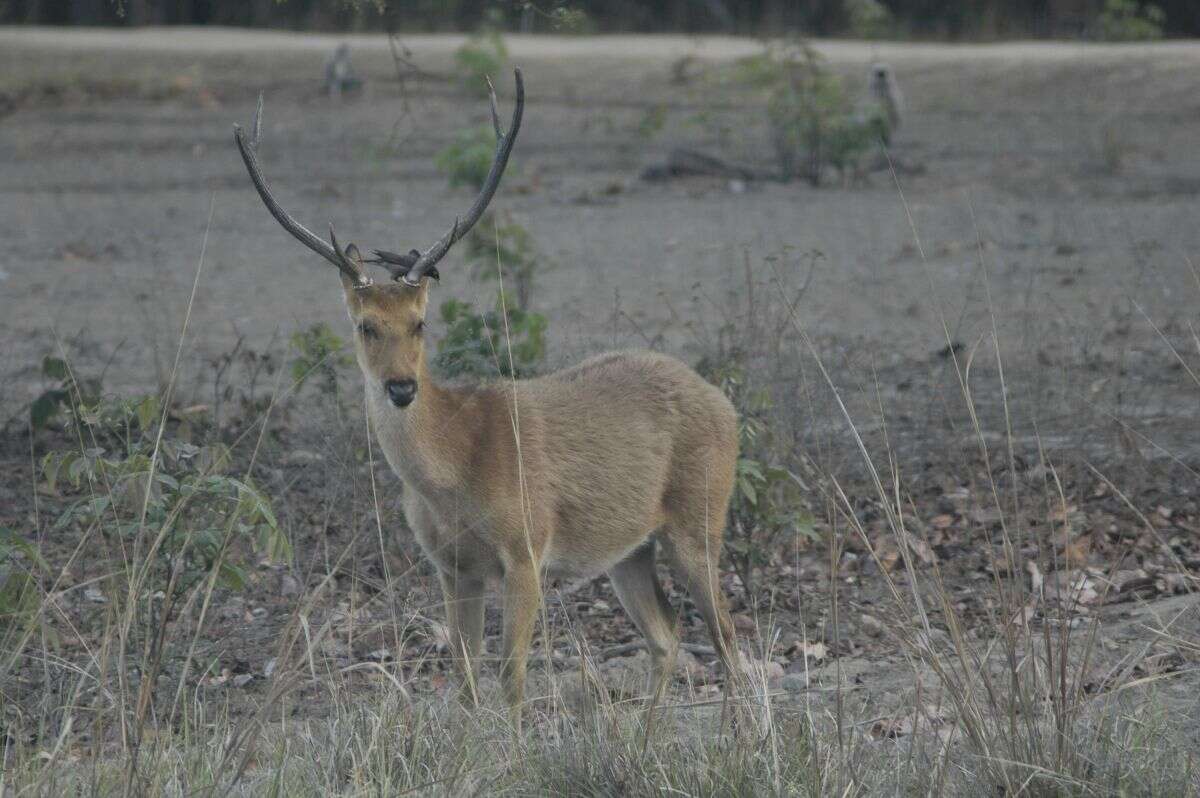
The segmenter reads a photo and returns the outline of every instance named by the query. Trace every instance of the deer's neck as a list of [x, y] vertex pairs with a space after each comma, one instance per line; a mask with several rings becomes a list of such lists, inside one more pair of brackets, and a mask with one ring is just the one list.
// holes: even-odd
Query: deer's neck
[[464, 483], [464, 476], [478, 420], [472, 406], [471, 391], [437, 384], [423, 368], [418, 377], [418, 392], [416, 400], [407, 408], [397, 408], [390, 404], [380, 390], [370, 391], [369, 407], [376, 434], [387, 461], [407, 487], [422, 493], [451, 490]]

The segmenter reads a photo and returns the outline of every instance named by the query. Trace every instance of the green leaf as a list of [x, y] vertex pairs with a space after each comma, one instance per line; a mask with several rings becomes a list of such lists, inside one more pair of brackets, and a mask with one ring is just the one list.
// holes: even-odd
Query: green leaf
[[66, 362], [59, 358], [47, 355], [43, 358], [42, 365], [42, 371], [44, 376], [50, 379], [61, 380], [67, 379], [69, 372]]
[[138, 420], [139, 428], [144, 431], [148, 431], [158, 418], [160, 413], [160, 403], [157, 395], [146, 395], [136, 406], [135, 411]]
[[244, 590], [246, 585], [247, 580], [245, 571], [235, 564], [225, 561], [220, 564], [218, 575], [218, 580], [222, 586], [232, 590], [239, 591]]
[[32, 428], [36, 430], [45, 428], [48, 422], [58, 414], [62, 406], [65, 395], [63, 391], [53, 390], [44, 393], [35, 399], [30, 408], [30, 420]]

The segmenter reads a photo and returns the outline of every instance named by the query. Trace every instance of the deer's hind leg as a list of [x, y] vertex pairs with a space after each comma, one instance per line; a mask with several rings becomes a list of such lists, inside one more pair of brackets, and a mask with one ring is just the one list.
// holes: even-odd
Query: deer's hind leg
[[743, 676], [734, 628], [720, 584], [719, 563], [732, 479], [699, 480], [685, 492], [668, 496], [668, 518], [660, 538], [671, 565], [706, 623], [715, 649], [726, 673], [726, 689], [731, 695]]
[[609, 575], [619, 600], [645, 639], [652, 660], [651, 700], [657, 702], [672, 673], [678, 648], [678, 636], [674, 611], [665, 594], [656, 573], [654, 542], [652, 538], [611, 569]]

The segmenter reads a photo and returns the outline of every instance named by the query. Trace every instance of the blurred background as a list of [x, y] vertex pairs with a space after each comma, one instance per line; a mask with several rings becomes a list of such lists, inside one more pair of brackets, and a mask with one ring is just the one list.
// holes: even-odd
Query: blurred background
[[[1150, 4], [1101, 0], [667, 0], [651, 2], [632, 0], [591, 0], [495, 3], [488, 0], [340, 0], [334, 3], [317, 0], [8, 0], [0, 5], [0, 24], [107, 25], [216, 25], [281, 28], [303, 30], [435, 32], [473, 30], [484, 14], [491, 14], [509, 30], [531, 33], [555, 31], [568, 24], [597, 33], [629, 32], [722, 33], [741, 35], [776, 35], [792, 30], [820, 36], [854, 36], [872, 33], [863, 23], [887, 15], [889, 37], [972, 39], [1094, 37], [1102, 35], [1100, 17], [1107, 10]], [[1200, 7], [1191, 0], [1159, 0], [1153, 4], [1161, 13], [1161, 33], [1172, 38], [1200, 34]]]

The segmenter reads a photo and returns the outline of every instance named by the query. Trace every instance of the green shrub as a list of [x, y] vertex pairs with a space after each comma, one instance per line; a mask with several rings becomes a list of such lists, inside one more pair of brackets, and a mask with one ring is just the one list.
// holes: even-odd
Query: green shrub
[[1108, 41], [1144, 41], [1161, 39], [1163, 35], [1163, 26], [1166, 20], [1165, 14], [1160, 7], [1152, 3], [1142, 3], [1137, 0], [1106, 0], [1104, 7], [1098, 19], [1098, 34], [1101, 39]]
[[62, 415], [63, 411], [70, 411], [80, 403], [88, 403], [97, 401], [101, 388], [100, 381], [96, 379], [76, 379], [65, 361], [60, 358], [48, 355], [43, 358], [41, 369], [43, 378], [51, 383], [30, 405], [30, 423], [33, 430], [43, 429]]
[[504, 222], [498, 222], [495, 215], [490, 212], [483, 217], [466, 237], [466, 258], [472, 266], [475, 279], [485, 281], [501, 280], [515, 297], [515, 307], [526, 312], [530, 307], [536, 275], [545, 268], [544, 259], [537, 250], [530, 233], [525, 227], [506, 217]]
[[767, 117], [779, 170], [784, 179], [802, 177], [814, 185], [820, 185], [827, 167], [832, 167], [843, 174], [857, 168], [858, 161], [881, 139], [887, 139], [887, 117], [881, 113], [857, 114], [840, 81], [826, 70], [817, 53], [804, 43], [783, 45], [768, 45], [762, 53], [738, 62], [738, 79], [746, 85], [767, 91]]
[[158, 397], [150, 396], [135, 400], [107, 400], [80, 409], [72, 421], [79, 426], [79, 438], [94, 444], [79, 451], [51, 452], [42, 459], [42, 472], [47, 490], [55, 491], [61, 483], [85, 494], [59, 515], [55, 530], [77, 523], [98, 528], [107, 536], [146, 547], [149, 541], [165, 584], [173, 578], [176, 589], [185, 590], [217, 566], [221, 583], [237, 589], [246, 581], [230, 545], [238, 538], [245, 538], [259, 557], [273, 562], [290, 558], [290, 545], [276, 519], [268, 499], [250, 481], [229, 475], [230, 453], [222, 443], [198, 446], [175, 437], [158, 436], [155, 431], [162, 418]]
[[858, 38], [873, 39], [888, 36], [894, 29], [894, 20], [890, 11], [880, 0], [846, 0], [845, 7], [850, 34]]
[[459, 132], [453, 141], [435, 155], [435, 166], [447, 176], [451, 188], [469, 186], [478, 191], [485, 182], [495, 155], [496, 146], [494, 132], [490, 126], [483, 126]]
[[458, 78], [462, 87], [469, 92], [486, 94], [488, 89], [488, 79], [499, 75], [505, 71], [508, 60], [508, 52], [501, 33], [494, 27], [486, 26], [482, 31], [473, 36], [456, 51], [454, 56]]
[[41, 596], [38, 585], [39, 577], [50, 573], [50, 568], [39, 552], [37, 548], [8, 528], [0, 527], [0, 648], [10, 651], [13, 638], [24, 633], [36, 622], [41, 601]]
[[345, 340], [336, 335], [325, 323], [318, 323], [292, 335], [290, 342], [295, 355], [290, 362], [291, 375], [297, 391], [312, 377], [317, 377], [324, 393], [335, 396], [339, 395], [338, 368], [352, 365], [353, 359], [346, 352]]
[[453, 298], [441, 304], [440, 313], [448, 330], [439, 342], [436, 364], [442, 372], [450, 376], [468, 375], [478, 377], [526, 377], [535, 374], [545, 355], [545, 334], [547, 322], [544, 316], [514, 307], [507, 307], [505, 312], [498, 297], [496, 309], [482, 313], [477, 312], [471, 304]]
[[787, 536], [797, 535], [811, 540], [817, 537], [813, 518], [804, 504], [804, 485], [800, 478], [784, 465], [776, 454], [769, 425], [766, 417], [772, 407], [771, 395], [764, 389], [752, 389], [747, 385], [742, 369], [730, 360], [714, 363], [702, 360], [696, 370], [720, 387], [737, 409], [739, 418], [739, 449], [734, 490], [730, 503], [725, 551], [742, 584], [748, 598], [755, 599], [758, 587], [755, 578], [755, 570], [768, 564]]

